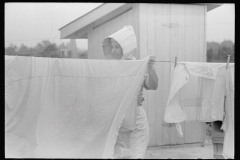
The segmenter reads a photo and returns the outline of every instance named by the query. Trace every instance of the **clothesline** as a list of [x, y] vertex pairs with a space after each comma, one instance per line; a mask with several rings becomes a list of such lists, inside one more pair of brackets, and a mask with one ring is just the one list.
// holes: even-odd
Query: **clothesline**
[[[174, 68], [176, 67], [177, 63], [177, 55], [175, 58], [175, 62], [171, 61], [154, 61], [157, 62], [168, 62], [175, 63]], [[230, 55], [228, 55], [227, 64], [226, 68], [228, 68], [228, 66], [230, 59]], [[205, 62], [208, 63], [210, 62]], [[18, 56], [17, 54], [16, 56]]]
[[174, 63], [176, 62], [170, 61], [154, 61], [157, 62], [170, 62]]
[[[176, 67], [177, 63], [177, 55], [175, 58], [175, 62], [171, 61], [154, 61], [157, 62], [170, 62], [175, 63], [174, 68]], [[230, 59], [230, 55], [228, 55], [226, 68], [227, 70], [229, 63]], [[210, 62], [205, 62], [208, 63]]]

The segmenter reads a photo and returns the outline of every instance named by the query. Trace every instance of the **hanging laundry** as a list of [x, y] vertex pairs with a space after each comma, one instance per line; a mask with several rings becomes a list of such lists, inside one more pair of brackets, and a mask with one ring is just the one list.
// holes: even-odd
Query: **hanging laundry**
[[187, 121], [194, 121], [209, 122], [219, 120], [223, 120], [224, 108], [224, 97], [226, 77], [226, 63], [211, 63], [189, 62], [179, 62], [173, 72], [170, 87], [170, 91], [166, 108], [164, 116], [164, 121], [167, 123], [176, 123], [178, 132], [182, 137], [182, 132], [180, 122]]
[[19, 57], [5, 56], [5, 143], [6, 157], [21, 158], [30, 158], [34, 157], [39, 158], [112, 158], [118, 131], [125, 116], [126, 110], [130, 111], [131, 115], [127, 119], [130, 124], [134, 125], [135, 115], [135, 109], [133, 104], [137, 101], [137, 95], [139, 92], [145, 76], [147, 67], [148, 57], [143, 60], [131, 61], [117, 61], [69, 59], [44, 58], [36, 57]]
[[234, 130], [234, 99], [235, 95], [234, 88], [234, 75], [235, 64], [231, 64], [231, 62], [228, 67], [228, 72], [227, 70], [228, 77], [227, 75], [226, 90], [226, 97], [225, 108], [226, 112], [221, 129], [225, 130], [224, 131], [224, 138], [223, 149], [222, 154], [225, 159], [230, 159], [228, 158], [234, 159], [234, 141], [235, 137]]

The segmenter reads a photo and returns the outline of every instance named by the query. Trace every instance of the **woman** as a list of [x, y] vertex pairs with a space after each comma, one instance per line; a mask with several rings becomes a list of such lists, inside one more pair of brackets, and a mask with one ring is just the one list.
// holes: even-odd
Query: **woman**
[[[149, 128], [146, 114], [142, 106], [143, 99], [143, 88], [150, 90], [156, 90], [158, 86], [158, 78], [154, 68], [155, 58], [154, 56], [150, 56], [150, 59], [148, 63], [148, 70], [142, 87], [138, 96], [137, 105], [136, 121], [135, 126], [133, 130], [126, 129], [121, 126], [114, 149], [114, 158], [144, 158], [145, 152], [147, 148], [149, 140]], [[104, 39], [103, 44], [103, 49], [104, 55], [106, 59], [125, 60], [134, 60], [136, 59], [133, 55], [137, 48], [136, 37], [132, 26], [128, 25]]]

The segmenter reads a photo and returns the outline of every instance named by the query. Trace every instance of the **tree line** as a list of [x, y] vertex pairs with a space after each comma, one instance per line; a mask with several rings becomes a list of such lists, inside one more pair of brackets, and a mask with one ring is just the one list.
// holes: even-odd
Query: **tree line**
[[[67, 53], [64, 57], [61, 51], [68, 48], [68, 43], [66, 44], [62, 43], [59, 45], [50, 42], [46, 40], [43, 40], [43, 41], [39, 43], [34, 47], [27, 47], [27, 46], [23, 44], [19, 47], [15, 46], [17, 45], [10, 44], [10, 46], [6, 47], [5, 48], [5, 55], [9, 55], [28, 56], [44, 57], [61, 58], [71, 58], [71, 50], [67, 50]], [[230, 55], [230, 62], [234, 62], [235, 54], [235, 45], [232, 41], [228, 40], [224, 40], [222, 43], [214, 42], [207, 42], [207, 62], [226, 62], [227, 60], [228, 55]], [[87, 50], [79, 50], [78, 48], [77, 55], [78, 55], [80, 59], [87, 59]]]
[[230, 62], [233, 63], [235, 62], [235, 44], [230, 40], [224, 40], [224, 41], [220, 43], [216, 42], [207, 42], [207, 62], [227, 62], [228, 55], [230, 55]]
[[[46, 40], [41, 41], [43, 42], [37, 43], [37, 45], [33, 47], [27, 47], [27, 46], [23, 44], [19, 47], [18, 47], [15, 45], [11, 44], [7, 47], [5, 47], [5, 55], [9, 55], [26, 56], [44, 57], [61, 58], [71, 58], [70, 56], [72, 51], [68, 49], [68, 44], [68, 43], [66, 44], [62, 43], [59, 45], [50, 42]], [[77, 54], [81, 59], [86, 59], [87, 57], [87, 50], [82, 50], [78, 49]], [[67, 48], [67, 55], [63, 56], [63, 52], [61, 52], [65, 49], [66, 50]]]

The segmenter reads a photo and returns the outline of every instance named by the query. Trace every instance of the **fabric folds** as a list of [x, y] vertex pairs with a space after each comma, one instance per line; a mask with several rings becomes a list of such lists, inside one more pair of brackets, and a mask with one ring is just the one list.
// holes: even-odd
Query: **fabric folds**
[[148, 57], [143, 60], [131, 61], [118, 61], [67, 59], [31, 57], [19, 57], [5, 56], [5, 143], [6, 157], [18, 157], [29, 158], [33, 157], [42, 158], [112, 158], [115, 144], [119, 129], [127, 110], [131, 113], [125, 121], [129, 124], [134, 125], [135, 115], [136, 109], [134, 103], [135, 103], [146, 73]]
[[167, 123], [178, 123], [182, 122], [186, 120], [191, 121], [198, 121], [207, 122], [219, 120], [223, 120], [224, 108], [224, 97], [226, 78], [226, 63], [210, 63], [188, 62], [179, 62], [174, 71], [172, 76], [169, 95], [165, 112], [164, 117], [164, 121]]
[[[234, 98], [235, 94], [234, 89], [234, 64], [230, 63], [227, 70], [226, 67], [227, 63], [209, 63], [187, 62], [180, 62], [178, 64], [173, 72], [168, 100], [164, 116], [164, 121], [167, 123], [176, 123], [176, 127], [179, 135], [181, 136], [183, 135], [181, 127], [180, 122], [187, 121], [214, 122], [212, 121], [223, 121], [221, 129], [223, 129], [225, 133], [223, 147], [223, 153], [224, 158], [234, 158]], [[225, 96], [226, 98], [224, 103]]]

